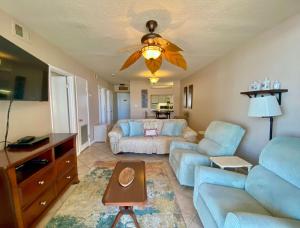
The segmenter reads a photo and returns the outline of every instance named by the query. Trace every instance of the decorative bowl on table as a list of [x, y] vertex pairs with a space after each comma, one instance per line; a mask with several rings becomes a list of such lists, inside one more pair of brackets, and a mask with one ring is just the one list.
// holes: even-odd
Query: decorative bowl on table
[[135, 172], [133, 168], [127, 167], [125, 168], [120, 172], [119, 177], [118, 179], [121, 186], [126, 187], [130, 185], [133, 181], [135, 177]]

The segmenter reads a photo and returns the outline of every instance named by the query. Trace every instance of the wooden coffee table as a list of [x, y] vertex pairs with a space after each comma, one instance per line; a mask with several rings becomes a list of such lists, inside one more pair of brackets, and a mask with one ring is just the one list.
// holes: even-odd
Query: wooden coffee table
[[[135, 224], [138, 228], [140, 227], [137, 221], [136, 216], [133, 210], [133, 206], [143, 206], [147, 201], [146, 179], [145, 172], [145, 161], [119, 161], [116, 165], [107, 187], [103, 196], [102, 201], [104, 205], [108, 205], [119, 206], [119, 211], [111, 227], [116, 227], [117, 223], [124, 214], [127, 214], [131, 216]], [[127, 167], [133, 168], [135, 171], [135, 177], [133, 181], [130, 185], [126, 187], [122, 187], [119, 183], [118, 178], [121, 171]]]

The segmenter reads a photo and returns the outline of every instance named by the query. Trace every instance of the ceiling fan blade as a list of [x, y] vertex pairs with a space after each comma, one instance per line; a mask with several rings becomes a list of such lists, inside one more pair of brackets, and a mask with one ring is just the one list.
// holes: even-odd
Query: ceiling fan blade
[[162, 56], [160, 56], [156, 59], [145, 59], [145, 63], [147, 67], [153, 75], [161, 66], [162, 62]]
[[163, 56], [164, 56], [166, 60], [175, 65], [184, 69], [185, 71], [187, 68], [187, 64], [183, 56], [178, 52], [174, 52], [165, 51], [163, 52]]
[[160, 37], [157, 37], [153, 39], [155, 43], [159, 45], [164, 49], [168, 51], [174, 52], [183, 51], [183, 49], [182, 49], [173, 43], [165, 39]]
[[135, 63], [141, 56], [142, 54], [140, 50], [139, 50], [135, 52], [126, 60], [126, 61], [123, 65], [120, 70], [121, 71], [127, 68], [131, 65]]

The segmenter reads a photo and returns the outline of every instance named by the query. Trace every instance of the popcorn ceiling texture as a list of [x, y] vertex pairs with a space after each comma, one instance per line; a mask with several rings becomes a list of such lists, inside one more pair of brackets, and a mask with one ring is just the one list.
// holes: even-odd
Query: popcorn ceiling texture
[[146, 32], [145, 22], [150, 19], [156, 19], [159, 24], [157, 31], [164, 37], [177, 44], [185, 50], [184, 54], [188, 63], [188, 71], [186, 72], [169, 64], [164, 61], [162, 69], [166, 79], [177, 79], [191, 74], [235, 48], [241, 45], [263, 31], [275, 25], [300, 11], [300, 0], [294, 0], [197, 0], [155, 0], [151, 1], [131, 0], [88, 0], [77, 0], [73, 1], [63, 0], [46, 1], [26, 0], [15, 1], [7, 0], [0, 0], [0, 8], [15, 17], [28, 27], [59, 47], [65, 52], [112, 82], [125, 82], [131, 79], [137, 79], [144, 76], [145, 65], [141, 59], [132, 67], [122, 73], [118, 73], [114, 80], [110, 75], [116, 73], [130, 53], [122, 53], [117, 50], [125, 47], [138, 44], [141, 37]]

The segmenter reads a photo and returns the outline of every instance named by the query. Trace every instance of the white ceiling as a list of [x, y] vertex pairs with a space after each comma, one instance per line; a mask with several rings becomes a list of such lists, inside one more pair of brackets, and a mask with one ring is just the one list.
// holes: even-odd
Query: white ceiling
[[[159, 25], [156, 31], [185, 50], [184, 55], [188, 63], [188, 70], [185, 71], [164, 61], [161, 70], [156, 73], [167, 80], [180, 79], [189, 75], [265, 30], [279, 23], [288, 17], [300, 12], [300, 0], [150, 0], [52, 0], [48, 1], [38, 0], [0, 0], [0, 7], [25, 25], [62, 49], [71, 56], [95, 71], [101, 76], [113, 83], [125, 82], [150, 75], [141, 59], [126, 71], [118, 72], [120, 67], [130, 54], [130, 52], [119, 52], [123, 47], [139, 44], [141, 36], [146, 33], [145, 22], [150, 19], [158, 20]], [[112, 77], [112, 73], [117, 75]]]

